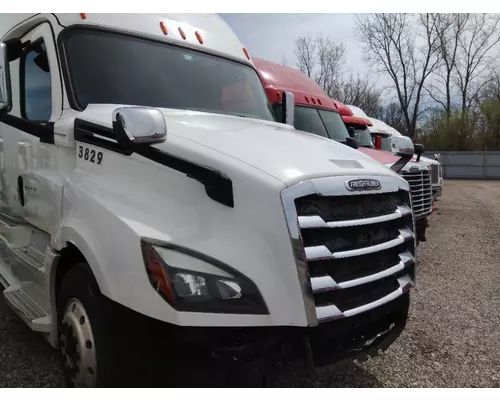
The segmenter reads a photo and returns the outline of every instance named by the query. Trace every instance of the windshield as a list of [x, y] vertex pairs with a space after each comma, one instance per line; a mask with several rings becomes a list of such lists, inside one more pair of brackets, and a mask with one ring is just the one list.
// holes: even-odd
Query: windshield
[[363, 129], [359, 128], [355, 128], [355, 137], [358, 141], [360, 146], [362, 147], [375, 148], [372, 137], [369, 132], [367, 128], [363, 128]]
[[380, 136], [381, 138], [381, 150], [387, 151], [391, 151], [392, 153], [392, 144], [390, 138], [390, 136], [382, 134], [374, 134], [376, 133], [372, 134], [373, 140], [375, 140], [375, 136]]
[[165, 108], [184, 109], [235, 115], [273, 121], [275, 120], [260, 80], [255, 70], [249, 66], [219, 57], [161, 42], [89, 28], [72, 28], [64, 34], [63, 43], [74, 96], [79, 107], [84, 108], [89, 104], [121, 104], [151, 106]]
[[[296, 104], [295, 109], [294, 118], [295, 122], [294, 124], [296, 129], [312, 133], [341, 142], [345, 142], [349, 135], [341, 117], [338, 112], [304, 106], [297, 106]], [[276, 115], [281, 115], [282, 105], [277, 103], [273, 105]]]
[[389, 136], [382, 136], [381, 144], [382, 146], [382, 150], [388, 151], [392, 151], [392, 146], [391, 141]]

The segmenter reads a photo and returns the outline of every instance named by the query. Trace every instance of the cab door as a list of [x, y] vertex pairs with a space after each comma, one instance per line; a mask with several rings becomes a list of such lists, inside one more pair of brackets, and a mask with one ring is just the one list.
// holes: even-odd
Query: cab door
[[52, 206], [42, 200], [30, 205], [25, 200], [31, 196], [43, 196], [43, 187], [37, 187], [36, 182], [26, 182], [25, 175], [40, 170], [57, 170], [57, 148], [54, 144], [53, 123], [60, 118], [62, 111], [62, 86], [53, 32], [49, 22], [43, 22], [32, 29], [21, 38], [23, 49], [21, 56], [9, 63], [12, 100], [12, 108], [9, 114], [0, 119], [0, 210], [12, 217], [26, 219], [45, 231], [43, 218], [52, 218]]

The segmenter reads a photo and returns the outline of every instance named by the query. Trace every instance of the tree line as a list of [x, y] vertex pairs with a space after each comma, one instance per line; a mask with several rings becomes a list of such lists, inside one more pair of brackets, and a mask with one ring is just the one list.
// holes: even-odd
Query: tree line
[[[359, 14], [355, 16], [355, 36], [364, 49], [364, 60], [370, 72], [365, 75], [355, 74], [346, 63], [346, 54], [348, 50], [344, 44], [322, 34], [314, 37], [310, 34], [298, 37], [295, 41], [296, 68], [316, 81], [330, 97], [362, 108], [368, 115], [382, 120], [414, 140], [422, 143], [430, 150], [500, 150], [500, 64], [499, 60], [500, 24], [500, 14], [445, 14], [441, 13], [407, 14]], [[385, 87], [379, 85], [381, 76], [391, 83]]]

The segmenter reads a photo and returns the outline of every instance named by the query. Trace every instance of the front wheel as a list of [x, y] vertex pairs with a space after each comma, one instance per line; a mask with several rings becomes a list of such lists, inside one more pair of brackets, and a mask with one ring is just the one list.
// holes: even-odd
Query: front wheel
[[58, 297], [58, 314], [60, 349], [62, 356], [63, 370], [66, 387], [125, 387], [150, 386], [153, 380], [151, 353], [144, 343], [148, 343], [143, 326], [133, 323], [128, 313], [100, 293], [98, 286], [85, 263], [79, 263], [72, 267], [63, 278]]

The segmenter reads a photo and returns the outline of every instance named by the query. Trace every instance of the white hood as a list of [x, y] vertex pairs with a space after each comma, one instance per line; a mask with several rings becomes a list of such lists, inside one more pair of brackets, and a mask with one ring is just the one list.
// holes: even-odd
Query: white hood
[[[273, 176], [289, 186], [303, 180], [324, 176], [347, 175], [382, 175], [399, 176], [382, 164], [352, 148], [329, 139], [305, 132], [296, 130], [292, 127], [282, 124], [247, 118], [179, 110], [163, 109], [167, 126], [167, 141], [155, 147], [176, 155], [176, 148], [184, 154], [191, 148], [195, 151], [200, 151], [200, 147], [213, 150], [212, 158], [218, 153], [231, 157]], [[117, 105], [91, 105], [78, 117], [86, 120], [110, 127], [112, 111], [121, 106]]]

